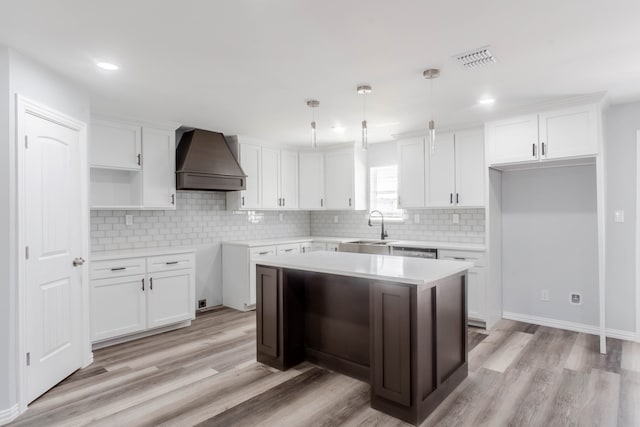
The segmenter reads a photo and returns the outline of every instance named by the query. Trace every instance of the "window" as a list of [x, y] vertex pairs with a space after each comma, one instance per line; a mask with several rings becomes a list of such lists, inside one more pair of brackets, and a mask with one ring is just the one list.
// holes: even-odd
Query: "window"
[[399, 221], [403, 220], [403, 210], [398, 208], [398, 196], [397, 192], [398, 184], [398, 177], [397, 164], [392, 166], [374, 167], [370, 167], [370, 210], [380, 210], [384, 215], [386, 220]]

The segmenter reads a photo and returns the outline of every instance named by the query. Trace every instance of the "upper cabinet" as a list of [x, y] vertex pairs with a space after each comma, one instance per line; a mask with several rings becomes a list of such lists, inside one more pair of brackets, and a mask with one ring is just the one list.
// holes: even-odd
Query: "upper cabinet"
[[252, 143], [246, 143], [240, 140], [240, 164], [247, 176], [246, 183], [246, 190], [240, 191], [227, 192], [227, 208], [234, 210], [271, 209], [278, 210], [298, 209], [298, 155], [296, 151], [283, 150]]
[[345, 149], [339, 149], [326, 151], [324, 156], [325, 172], [325, 195], [326, 199], [325, 208], [328, 210], [363, 210], [367, 208], [366, 187], [366, 152], [358, 148], [352, 147]]
[[398, 208], [412, 208], [425, 206], [425, 165], [424, 161], [425, 149], [424, 137], [399, 140], [397, 145], [398, 165]]
[[498, 165], [534, 162], [579, 157], [595, 156], [597, 152], [599, 128], [599, 122], [598, 117], [599, 107], [594, 104], [586, 105], [490, 122], [485, 124], [485, 132], [489, 165]]
[[440, 207], [484, 207], [484, 146], [482, 128], [452, 132], [442, 132], [437, 135], [433, 148], [423, 137], [398, 140], [399, 185], [398, 190], [400, 208]]
[[299, 155], [299, 209], [316, 210], [324, 209], [325, 187], [325, 161], [324, 153], [319, 151], [300, 151]]
[[159, 128], [114, 121], [94, 120], [91, 125], [90, 139], [91, 179], [91, 209], [175, 209], [176, 198], [175, 181], [175, 128]]

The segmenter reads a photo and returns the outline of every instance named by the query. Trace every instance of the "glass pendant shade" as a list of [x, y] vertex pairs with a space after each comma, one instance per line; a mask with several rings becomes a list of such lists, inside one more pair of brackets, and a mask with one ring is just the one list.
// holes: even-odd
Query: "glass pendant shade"
[[436, 138], [435, 129], [435, 124], [434, 120], [430, 120], [428, 125], [429, 129], [429, 137], [430, 151], [432, 155], [435, 151], [435, 136]]
[[316, 127], [316, 123], [317, 122], [313, 121], [311, 123], [311, 144], [314, 149], [317, 147], [317, 142]]
[[367, 121], [363, 119], [362, 124], [362, 149], [367, 149], [368, 147], [368, 134]]

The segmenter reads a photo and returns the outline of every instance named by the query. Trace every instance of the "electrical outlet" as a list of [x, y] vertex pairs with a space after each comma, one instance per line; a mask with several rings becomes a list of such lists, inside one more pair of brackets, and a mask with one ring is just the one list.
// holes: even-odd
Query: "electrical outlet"
[[581, 305], [582, 303], [582, 298], [581, 294], [576, 292], [572, 292], [571, 294], [570, 292], [570, 303], [574, 305]]
[[202, 299], [198, 301], [198, 307], [199, 309], [206, 308], [206, 299]]
[[618, 210], [614, 212], [614, 222], [619, 223], [624, 223], [625, 220], [624, 215], [624, 210]]
[[545, 289], [544, 288], [541, 292], [540, 300], [543, 301], [547, 302], [551, 300], [550, 299], [549, 290]]
[[458, 213], [454, 213], [453, 215], [452, 213], [452, 224], [459, 224], [460, 220], [460, 215]]
[[282, 222], [283, 222], [284, 218], [284, 214], [282, 213], [280, 213], [279, 216], [279, 221]]
[[129, 226], [133, 225], [133, 215], [129, 214], [128, 214], [126, 215], [125, 216], [125, 225]]
[[335, 223], [339, 223], [339, 216], [335, 215], [333, 218], [333, 222]]
[[414, 214], [414, 223], [420, 223], [420, 215], [418, 214]]

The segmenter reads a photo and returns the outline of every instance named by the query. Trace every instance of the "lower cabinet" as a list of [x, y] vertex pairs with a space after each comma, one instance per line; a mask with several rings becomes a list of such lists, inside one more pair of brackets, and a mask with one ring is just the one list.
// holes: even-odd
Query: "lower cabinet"
[[101, 259], [91, 263], [91, 341], [95, 343], [145, 332], [154, 329], [195, 319], [195, 255], [192, 251], [175, 254], [132, 258]]
[[468, 319], [470, 324], [488, 327], [492, 326], [487, 324], [488, 319], [487, 302], [489, 289], [487, 289], [486, 277], [485, 256], [484, 252], [452, 250], [440, 250], [438, 253], [438, 259], [460, 260], [474, 263], [474, 267], [468, 270], [467, 284], [468, 312]]

